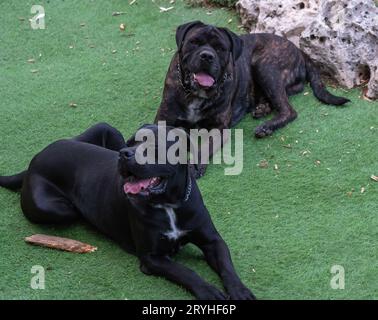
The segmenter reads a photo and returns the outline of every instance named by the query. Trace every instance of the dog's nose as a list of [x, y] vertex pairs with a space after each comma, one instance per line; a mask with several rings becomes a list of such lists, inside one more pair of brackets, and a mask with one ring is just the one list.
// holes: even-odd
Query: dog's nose
[[121, 150], [120, 151], [120, 156], [124, 158], [128, 159], [133, 157], [135, 153], [133, 149], [129, 148], [125, 148]]
[[201, 59], [206, 61], [211, 62], [213, 61], [215, 57], [213, 53], [211, 51], [205, 50], [200, 53], [200, 57]]

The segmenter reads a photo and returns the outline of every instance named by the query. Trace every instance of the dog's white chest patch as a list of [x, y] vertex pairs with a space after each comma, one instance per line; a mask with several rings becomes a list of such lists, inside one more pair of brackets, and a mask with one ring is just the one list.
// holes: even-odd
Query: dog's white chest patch
[[169, 218], [170, 226], [171, 229], [163, 234], [168, 237], [171, 240], [176, 240], [185, 234], [186, 232], [179, 229], [177, 225], [176, 214], [173, 208], [169, 207], [164, 207], [164, 209], [166, 212]]
[[187, 112], [186, 116], [187, 118], [186, 120], [192, 123], [195, 123], [202, 119], [201, 108], [202, 103], [203, 105], [203, 99], [200, 99], [196, 98], [189, 104], [187, 108]]

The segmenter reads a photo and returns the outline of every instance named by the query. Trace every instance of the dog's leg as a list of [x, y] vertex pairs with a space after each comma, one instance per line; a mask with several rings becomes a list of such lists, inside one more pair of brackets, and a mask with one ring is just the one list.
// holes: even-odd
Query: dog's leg
[[198, 300], [226, 300], [226, 295], [216, 288], [206, 282], [193, 271], [180, 264], [173, 261], [169, 258], [165, 256], [153, 256], [149, 255], [141, 258], [141, 269], [144, 273], [151, 274], [163, 277], [173, 282], [182, 286], [194, 294]]
[[22, 191], [21, 205], [24, 213], [27, 218], [34, 223], [49, 224], [68, 224], [76, 221], [80, 216], [70, 201], [66, 199], [61, 191], [54, 185], [38, 175], [33, 175], [27, 179], [27, 180]]
[[[285, 90], [281, 83], [274, 85], [274, 86], [269, 82], [270, 87], [266, 86], [264, 89], [266, 96], [271, 103], [274, 109], [276, 109], [278, 113], [273, 119], [266, 122], [255, 129], [255, 137], [260, 138], [271, 135], [276, 129], [284, 127], [288, 123], [294, 120], [297, 116], [296, 112], [290, 104]], [[276, 82], [280, 82], [278, 77]]]
[[252, 112], [252, 117], [255, 119], [259, 119], [264, 117], [268, 115], [272, 112], [272, 109], [269, 102], [265, 97], [261, 96], [260, 96], [258, 100], [257, 106], [255, 108]]
[[303, 91], [304, 87], [304, 83], [303, 82], [299, 82], [287, 87], [286, 90], [287, 95], [289, 96], [297, 94]]
[[123, 148], [124, 148], [126, 144], [123, 135], [115, 128], [105, 123], [100, 123], [93, 126], [80, 135], [74, 138], [74, 140], [88, 143], [97, 145], [111, 150], [118, 151]]
[[224, 134], [223, 133], [223, 129], [219, 129], [220, 131], [221, 137], [216, 136], [215, 138], [212, 136], [209, 137], [209, 140], [205, 141], [204, 144], [201, 144], [200, 149], [201, 150], [198, 154], [198, 158], [199, 162], [198, 164], [198, 168], [195, 173], [195, 178], [198, 179], [204, 175], [205, 173], [211, 157], [221, 149], [225, 143], [229, 140], [230, 136], [228, 132]]
[[[252, 300], [256, 299], [252, 292], [242, 283], [235, 270], [228, 247], [224, 241], [214, 228], [214, 230], [207, 230], [196, 236], [197, 239], [195, 243], [203, 252], [208, 263], [211, 267], [221, 278], [225, 288], [231, 299], [236, 300]], [[215, 235], [214, 237], [209, 237], [209, 233]]]

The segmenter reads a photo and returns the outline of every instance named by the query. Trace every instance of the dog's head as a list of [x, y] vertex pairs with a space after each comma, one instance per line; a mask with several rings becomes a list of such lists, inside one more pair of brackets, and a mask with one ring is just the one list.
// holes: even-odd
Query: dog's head
[[180, 62], [181, 72], [181, 78], [184, 85], [188, 87], [193, 94], [205, 98], [209, 98], [215, 94], [217, 88], [222, 82], [226, 74], [226, 69], [230, 63], [234, 64], [241, 54], [243, 46], [243, 42], [236, 34], [225, 28], [218, 28], [211, 25], [207, 25], [199, 21], [189, 22], [178, 27], [176, 33], [176, 40]]
[[[123, 179], [123, 192], [133, 201], [147, 201], [151, 204], [158, 204], [175, 203], [183, 199], [188, 191], [188, 184], [190, 184], [190, 173], [186, 154], [181, 157], [182, 161], [174, 164], [169, 161], [170, 156], [168, 152], [172, 152], [172, 145], [177, 143], [178, 139], [170, 141], [169, 134], [173, 129], [177, 135], [177, 131], [182, 138], [188, 140], [187, 136], [184, 130], [171, 127], [167, 127], [159, 132], [159, 125], [143, 125], [134, 136], [127, 141], [126, 146], [120, 151], [119, 160], [119, 172]], [[139, 141], [141, 137], [146, 137], [143, 141]], [[148, 163], [145, 163], [147, 159]]]

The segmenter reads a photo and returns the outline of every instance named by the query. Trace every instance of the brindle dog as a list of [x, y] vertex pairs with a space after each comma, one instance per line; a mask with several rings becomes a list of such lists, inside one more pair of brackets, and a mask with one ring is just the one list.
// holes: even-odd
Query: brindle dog
[[[288, 97], [302, 91], [305, 83], [309, 82], [316, 97], [325, 104], [342, 105], [350, 100], [335, 96], [327, 91], [314, 64], [308, 56], [287, 39], [271, 34], [251, 34], [239, 36], [225, 28], [219, 28], [197, 21], [178, 26], [176, 34], [177, 50], [171, 62], [165, 82], [163, 97], [155, 122], [165, 120], [168, 125], [187, 128], [223, 129], [232, 127], [238, 123], [246, 113], [251, 112], [254, 118], [260, 118], [275, 110], [275, 116], [255, 129], [255, 137], [260, 138], [270, 135], [277, 129], [283, 127], [297, 117], [297, 113], [289, 102]], [[196, 176], [202, 176], [206, 168], [202, 165]], [[210, 141], [210, 154], [216, 151], [213, 147], [214, 141]], [[219, 148], [225, 141], [218, 143]]]

